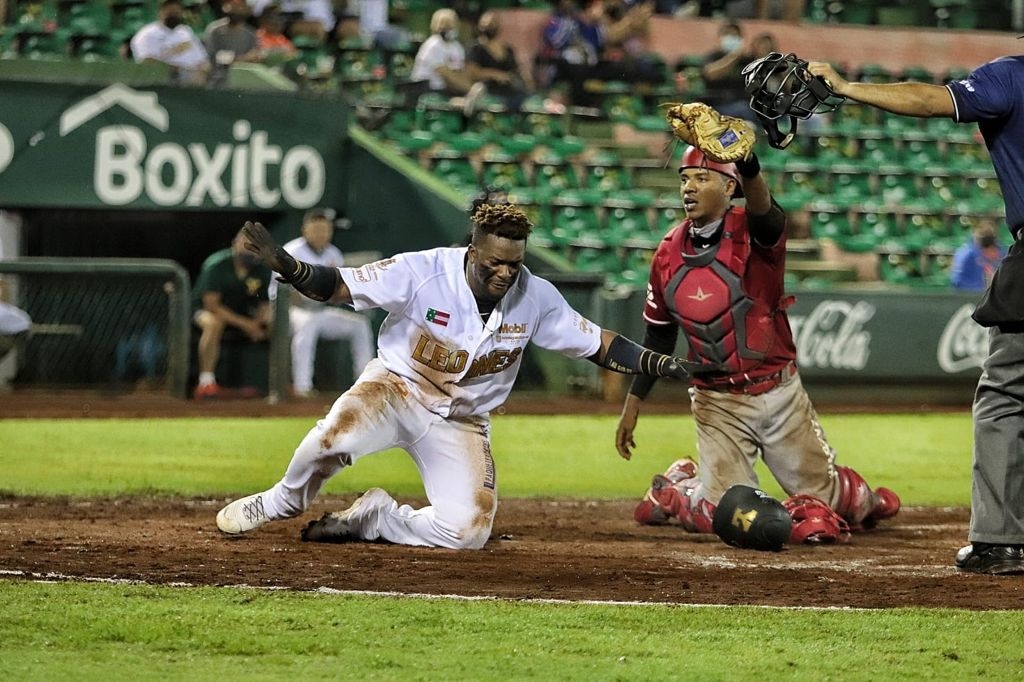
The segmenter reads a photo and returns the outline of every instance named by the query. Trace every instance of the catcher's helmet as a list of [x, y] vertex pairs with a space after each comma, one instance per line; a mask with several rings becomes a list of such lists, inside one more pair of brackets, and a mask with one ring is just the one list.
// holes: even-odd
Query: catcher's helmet
[[704, 168], [715, 171], [735, 181], [735, 189], [732, 197], [742, 197], [742, 190], [739, 181], [739, 173], [735, 163], [720, 163], [709, 158], [699, 149], [691, 145], [685, 149], [680, 162], [679, 170], [686, 168]]
[[734, 485], [728, 489], [721, 499], [715, 511], [713, 519], [713, 531], [727, 544], [741, 548], [768, 551], [779, 551], [790, 537], [792, 526], [792, 518], [781, 502], [773, 498], [763, 491], [746, 485]]
[[[826, 113], [832, 111], [845, 101], [845, 97], [836, 94], [825, 79], [813, 75], [807, 70], [808, 62], [791, 53], [784, 55], [778, 52], [773, 52], [748, 64], [743, 70], [746, 91], [751, 97], [749, 105], [764, 126], [771, 146], [780, 149], [785, 148], [794, 138], [797, 128], [797, 119], [806, 119], [816, 113]], [[789, 116], [789, 131], [784, 134], [779, 129], [779, 119]]]

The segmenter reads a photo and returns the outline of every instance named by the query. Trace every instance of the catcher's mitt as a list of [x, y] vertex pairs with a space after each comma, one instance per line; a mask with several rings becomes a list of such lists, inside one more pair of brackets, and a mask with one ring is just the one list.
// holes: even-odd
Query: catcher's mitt
[[810, 495], [800, 494], [786, 499], [782, 503], [794, 520], [788, 544], [823, 544], [846, 543], [850, 541], [850, 529], [846, 521], [828, 506], [824, 501]]
[[721, 163], [730, 163], [742, 160], [749, 156], [757, 139], [753, 129], [748, 122], [736, 117], [724, 116], [707, 104], [696, 102], [681, 104], [667, 104], [666, 118], [677, 138], [699, 149], [711, 160]]

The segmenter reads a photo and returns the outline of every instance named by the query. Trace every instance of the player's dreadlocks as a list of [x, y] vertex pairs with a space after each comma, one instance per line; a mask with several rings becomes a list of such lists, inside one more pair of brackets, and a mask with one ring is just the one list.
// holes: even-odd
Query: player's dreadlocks
[[472, 215], [473, 228], [472, 230], [474, 242], [481, 234], [489, 234], [499, 237], [514, 240], [526, 240], [531, 231], [533, 226], [522, 210], [512, 204], [481, 204]]

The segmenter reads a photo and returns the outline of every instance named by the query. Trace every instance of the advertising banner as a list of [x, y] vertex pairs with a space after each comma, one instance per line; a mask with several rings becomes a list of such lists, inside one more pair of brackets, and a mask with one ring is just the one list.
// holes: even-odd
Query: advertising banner
[[341, 203], [341, 160], [347, 125], [345, 107], [338, 99], [289, 93], [248, 93], [162, 87], [136, 89], [117, 83], [108, 86], [49, 84], [8, 81], [0, 83], [0, 207], [121, 208], [175, 210], [249, 209], [268, 210], [298, 210]]

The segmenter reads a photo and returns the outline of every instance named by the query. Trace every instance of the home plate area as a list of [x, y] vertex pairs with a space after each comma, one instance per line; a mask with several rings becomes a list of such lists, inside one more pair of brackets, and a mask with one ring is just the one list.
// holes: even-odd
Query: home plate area
[[[632, 519], [633, 500], [597, 501], [538, 499], [502, 499], [489, 543], [480, 551], [415, 548], [376, 543], [322, 544], [300, 542], [299, 532], [305, 523], [327, 511], [348, 507], [355, 496], [327, 496], [300, 518], [270, 524], [248, 536], [229, 538], [218, 533], [213, 518], [226, 499], [142, 498], [65, 499], [8, 496], [0, 500], [0, 577], [33, 579], [128, 580], [155, 584], [271, 587], [311, 591], [363, 591], [503, 598], [694, 604], [870, 608], [926, 606], [973, 609], [1010, 609], [1019, 603], [1021, 578], [959, 574], [952, 565], [954, 553], [965, 542], [969, 513], [966, 509], [908, 508], [870, 532], [855, 534], [848, 545], [788, 546], [776, 553], [731, 548], [712, 535], [690, 535], [675, 526], [638, 526]], [[400, 499], [418, 506], [424, 500]]]

